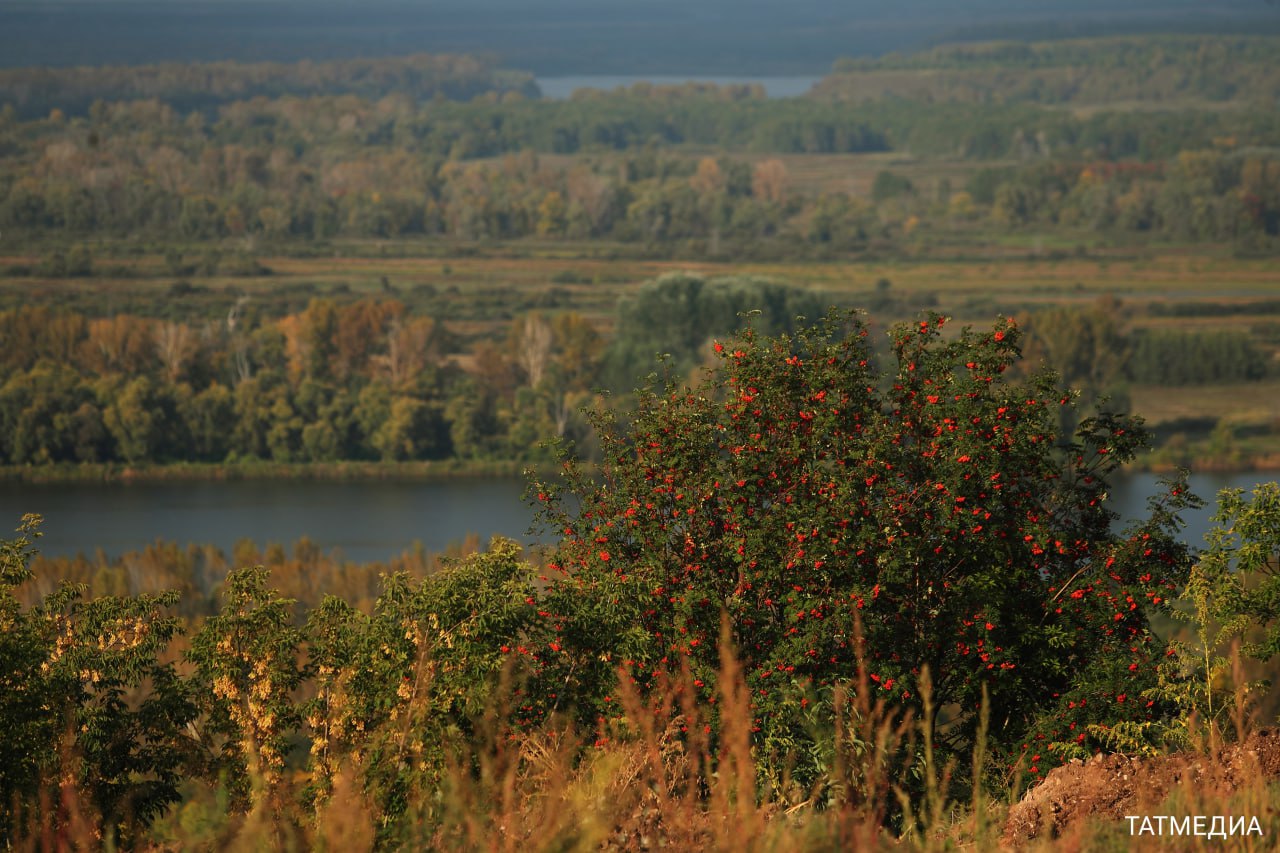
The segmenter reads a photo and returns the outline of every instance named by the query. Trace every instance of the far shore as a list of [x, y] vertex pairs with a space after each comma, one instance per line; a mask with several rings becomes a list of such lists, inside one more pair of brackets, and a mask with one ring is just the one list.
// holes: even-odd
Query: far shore
[[362, 480], [437, 480], [523, 477], [528, 470], [544, 475], [559, 468], [553, 463], [533, 463], [511, 460], [441, 460], [404, 462], [357, 461], [290, 463], [259, 461], [228, 463], [177, 463], [133, 466], [120, 464], [75, 464], [0, 466], [0, 481], [31, 483], [88, 483], [97, 482], [132, 483], [198, 481], [299, 480], [353, 481]]
[[[553, 476], [560, 468], [559, 464], [546, 462], [532, 463], [514, 460], [451, 460], [388, 462], [358, 461], [283, 463], [268, 461], [251, 461], [231, 463], [176, 463], [132, 466], [116, 463], [0, 466], [0, 481], [36, 484], [59, 483], [145, 483], [199, 481], [295, 480], [338, 481], [410, 480], [417, 481], [501, 478], [524, 478], [528, 472], [544, 477]], [[1229, 474], [1280, 470], [1280, 455], [1272, 453], [1240, 458], [1198, 458], [1185, 465], [1175, 464], [1157, 454], [1144, 455], [1125, 467], [1126, 472], [1172, 473], [1184, 466], [1199, 474]], [[592, 469], [592, 465], [583, 462], [583, 469]]]

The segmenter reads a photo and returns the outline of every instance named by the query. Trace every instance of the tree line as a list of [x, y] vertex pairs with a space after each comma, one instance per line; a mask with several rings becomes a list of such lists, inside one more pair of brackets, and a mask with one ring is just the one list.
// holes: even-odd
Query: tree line
[[[607, 341], [594, 323], [573, 312], [522, 311], [507, 322], [497, 339], [462, 337], [450, 322], [412, 311], [397, 298], [310, 298], [305, 307], [225, 298], [186, 318], [116, 313], [105, 316], [40, 306], [0, 311], [0, 463], [15, 465], [269, 461], [283, 463], [359, 460], [547, 460], [546, 437], [568, 439], [589, 457], [597, 452], [594, 432], [580, 410], [608, 388], [625, 399], [649, 372], [696, 381], [712, 355], [712, 343], [750, 316], [762, 332], [785, 332], [828, 308], [830, 296], [763, 278], [676, 273], [646, 283], [620, 302]], [[1047, 365], [1091, 399], [1105, 393], [1123, 408], [1129, 384], [1168, 386], [1257, 381], [1273, 374], [1271, 354], [1256, 341], [1231, 331], [1135, 328], [1131, 310], [1112, 299], [1087, 309], [1063, 308], [1032, 314], [1026, 324], [1026, 365]]]
[[[1094, 153], [1084, 159], [1058, 154], [1048, 136], [1011, 127], [991, 138], [1022, 152], [1020, 164], [979, 170], [961, 187], [942, 180], [920, 187], [889, 169], [878, 176], [869, 195], [831, 189], [802, 191], [783, 157], [690, 156], [655, 145], [599, 157], [543, 158], [528, 149], [496, 159], [456, 160], [457, 151], [435, 154], [395, 128], [396, 103], [350, 101], [341, 109], [313, 110], [300, 101], [237, 104], [213, 127], [151, 101], [103, 107], [100, 120], [0, 122], [0, 230], [61, 240], [142, 232], [167, 241], [204, 242], [245, 236], [276, 243], [344, 237], [446, 237], [466, 241], [531, 237], [552, 240], [613, 239], [659, 251], [683, 248], [717, 256], [728, 251], [780, 255], [860, 250], [922, 235], [1047, 226], [1099, 233], [1154, 234], [1177, 240], [1256, 240], [1280, 232], [1280, 156], [1231, 137], [1148, 162], [1097, 155], [1094, 139], [1081, 144]], [[282, 134], [272, 127], [282, 109], [306, 126]], [[1159, 116], [1144, 119], [1176, 135], [1179, 122]], [[539, 132], [525, 127], [517, 137], [535, 145]]]
[[1165, 163], [1146, 165], [1125, 162], [1045, 163], [1016, 169], [984, 171], [973, 177], [966, 197], [951, 200], [960, 215], [972, 204], [987, 204], [992, 221], [1015, 228], [1033, 225], [1058, 225], [1102, 231], [1119, 230], [1135, 233], [1158, 233], [1170, 240], [1228, 240], [1280, 234], [1280, 154], [1264, 149], [1217, 150], [1184, 151]]
[[[343, 301], [314, 297], [304, 310], [272, 316], [244, 297], [225, 314], [186, 321], [118, 313], [103, 317], [36, 306], [0, 312], [0, 464], [37, 465], [90, 463], [161, 464], [168, 462], [224, 463], [263, 460], [286, 463], [356, 460], [548, 460], [548, 437], [575, 442], [584, 455], [593, 452], [593, 435], [580, 410], [604, 387], [625, 395], [654, 369], [685, 376], [709, 354], [712, 336], [732, 332], [745, 311], [756, 309], [763, 329], [793, 329], [797, 315], [818, 316], [826, 307], [819, 295], [759, 278], [670, 275], [644, 285], [618, 308], [614, 340], [607, 344], [593, 324], [575, 312], [517, 314], [499, 340], [462, 340], [444, 322], [411, 312], [396, 298]], [[655, 358], [667, 354], [665, 368]]]
[[222, 104], [261, 97], [351, 94], [375, 99], [394, 92], [419, 100], [442, 98], [466, 101], [483, 94], [516, 92], [533, 97], [539, 93], [530, 73], [500, 69], [479, 56], [445, 54], [293, 63], [261, 62], [164, 63], [153, 65], [59, 68], [43, 67], [0, 69], [0, 104], [10, 104], [21, 117], [35, 118], [57, 110], [66, 115], [86, 115], [104, 101], [158, 100], [181, 112], [212, 110]]
[[939, 102], [989, 103], [1098, 104], [1139, 101], [1163, 104], [1185, 99], [1266, 103], [1280, 95], [1280, 75], [1273, 60], [1280, 44], [1275, 36], [1149, 35], [1031, 42], [1001, 41], [947, 44], [916, 53], [869, 58], [844, 57], [834, 62], [831, 74], [815, 89], [818, 96], [857, 101], [892, 96]]
[[366, 300], [344, 305], [317, 298], [303, 311], [271, 320], [239, 302], [224, 320], [190, 323], [148, 319], [126, 314], [100, 318], [39, 308], [0, 312], [6, 380], [0, 387], [0, 421], [5, 427], [0, 456], [6, 464], [220, 462], [259, 459], [287, 462], [350, 460], [511, 459], [541, 459], [540, 441], [551, 435], [571, 436], [581, 426], [575, 408], [591, 390], [602, 347], [597, 332], [578, 315], [526, 316], [513, 324], [510, 339], [476, 348], [470, 371], [462, 368], [450, 336], [431, 318], [409, 315], [398, 300]]
[[1091, 397], [1106, 394], [1123, 400], [1128, 383], [1168, 387], [1260, 381], [1273, 373], [1274, 353], [1263, 348], [1255, 338], [1240, 331], [1135, 327], [1133, 312], [1117, 299], [1104, 298], [1087, 308], [1057, 308], [1032, 314], [1027, 323], [1026, 365], [1046, 366], [1057, 372], [1063, 380]]

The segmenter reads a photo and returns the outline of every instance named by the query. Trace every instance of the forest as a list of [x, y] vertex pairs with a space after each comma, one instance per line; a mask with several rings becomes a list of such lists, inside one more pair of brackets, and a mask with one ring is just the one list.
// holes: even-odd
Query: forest
[[[890, 55], [841, 57], [806, 96], [772, 98], [761, 84], [631, 84], [552, 99], [496, 49], [384, 56], [355, 48], [179, 63], [124, 42], [128, 64], [0, 69], [0, 487], [29, 498], [46, 486], [228, 478], [523, 476], [541, 545], [465, 537], [445, 555], [415, 550], [362, 564], [317, 545], [157, 543], [132, 552], [42, 556], [39, 537], [59, 521], [26, 514], [0, 547], [0, 845], [17, 849], [987, 849], [1048, 845], [1130, 850], [1125, 814], [1222, 815], [1239, 849], [1265, 849], [1278, 832], [1275, 661], [1280, 649], [1280, 489], [1193, 494], [1192, 471], [1273, 471], [1280, 463], [1280, 129], [1277, 37], [1258, 32], [947, 43]], [[1141, 517], [1120, 519], [1113, 491], [1138, 469], [1163, 473]], [[1182, 517], [1217, 500], [1208, 538], [1189, 543]], [[324, 39], [327, 6], [307, 38]]]
[[[59, 112], [27, 121], [0, 116], [0, 225], [8, 233], [48, 240], [145, 233], [157, 239], [197, 241], [252, 236], [271, 241], [364, 237], [446, 237], [464, 240], [534, 237], [619, 240], [662, 253], [691, 243], [713, 254], [759, 245], [777, 257], [863, 249], [875, 242], [902, 242], [916, 231], [965, 236], [982, 227], [1059, 226], [1074, 233], [1205, 241], [1255, 241], [1276, 236], [1280, 205], [1275, 190], [1280, 163], [1272, 151], [1280, 129], [1272, 112], [1098, 113], [1087, 119], [1020, 106], [918, 108], [889, 102], [869, 110], [810, 100], [782, 102], [701, 86], [670, 92], [637, 88], [560, 102], [433, 104], [417, 107], [405, 96], [365, 101], [355, 96], [248, 100], [221, 107], [213, 120], [196, 111], [185, 115], [157, 100], [96, 104], [85, 117], [69, 119]], [[968, 170], [968, 179], [923, 187], [885, 167], [870, 193], [799, 191], [781, 155], [883, 152], [999, 162]], [[729, 153], [716, 156], [682, 155], [684, 149], [713, 145]]]
[[818, 92], [845, 100], [874, 100], [890, 96], [934, 102], [1024, 102], [1084, 105], [1125, 103], [1162, 104], [1192, 99], [1208, 102], [1249, 102], [1263, 104], [1275, 99], [1280, 81], [1271, 58], [1274, 42], [1268, 38], [1246, 37], [1209, 39], [1193, 36], [1121, 37], [1043, 42], [1012, 41], [946, 44], [919, 53], [873, 58], [845, 58], [837, 60]]

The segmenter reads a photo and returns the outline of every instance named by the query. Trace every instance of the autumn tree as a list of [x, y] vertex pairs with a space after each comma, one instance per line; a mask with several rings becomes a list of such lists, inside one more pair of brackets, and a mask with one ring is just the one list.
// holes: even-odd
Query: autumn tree
[[430, 364], [440, 356], [440, 331], [436, 322], [430, 318], [393, 316], [387, 326], [385, 340], [382, 352], [372, 357], [378, 372], [383, 374], [393, 387], [400, 387], [425, 371]]
[[339, 313], [336, 305], [329, 299], [313, 299], [301, 317], [300, 349], [305, 375], [324, 381], [334, 378], [337, 347], [337, 333]]
[[155, 363], [156, 356], [148, 320], [129, 314], [118, 314], [111, 317], [89, 320], [87, 338], [82, 345], [84, 361], [89, 368], [100, 373], [130, 373], [135, 374], [145, 372]]
[[177, 382], [193, 352], [195, 345], [195, 339], [189, 327], [183, 323], [168, 321], [157, 324], [154, 330], [155, 346], [169, 383]]
[[766, 332], [794, 329], [797, 315], [817, 316], [822, 310], [822, 302], [810, 292], [758, 277], [734, 276], [710, 278], [691, 273], [671, 273], [649, 282], [619, 303], [615, 337], [605, 358], [605, 380], [616, 390], [627, 390], [654, 365], [656, 356], [666, 353], [676, 371], [687, 371], [695, 362], [696, 354], [714, 335], [731, 333], [742, 322], [738, 312], [756, 310], [760, 312], [756, 325]]
[[528, 384], [533, 387], [540, 385], [550, 357], [553, 340], [553, 332], [550, 324], [536, 313], [530, 313], [516, 324], [513, 342], [517, 361], [524, 374]]
[[787, 199], [789, 187], [789, 174], [785, 165], [782, 161], [775, 158], [759, 162], [755, 165], [752, 175], [752, 194], [757, 198], [763, 201], [774, 204], [783, 204]]
[[[1126, 363], [1133, 351], [1126, 326], [1128, 309], [1115, 297], [1103, 297], [1088, 308], [1059, 307], [1033, 315], [1027, 322], [1025, 330], [1027, 342], [1023, 369], [1033, 371], [1044, 366], [1054, 370], [1064, 383], [1080, 392], [1087, 404], [1103, 396], [1109, 396], [1115, 405], [1127, 407], [1128, 403], [1124, 388]], [[1074, 428], [1070, 422], [1063, 422], [1067, 430]]]
[[340, 382], [367, 372], [371, 359], [378, 355], [386, 340], [389, 325], [402, 319], [405, 313], [405, 305], [395, 300], [378, 300], [364, 299], [338, 309], [336, 327], [333, 331], [333, 343], [334, 375]]

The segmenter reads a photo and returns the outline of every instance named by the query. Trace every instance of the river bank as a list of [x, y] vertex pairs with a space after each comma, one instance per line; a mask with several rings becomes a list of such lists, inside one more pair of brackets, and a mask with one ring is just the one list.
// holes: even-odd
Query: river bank
[[552, 463], [531, 463], [513, 460], [441, 460], [402, 462], [355, 461], [292, 463], [253, 461], [230, 463], [177, 463], [134, 466], [102, 463], [41, 465], [0, 466], [0, 481], [38, 484], [61, 483], [142, 483], [248, 481], [368, 481], [391, 480], [422, 481], [523, 477], [528, 469], [543, 475], [559, 469]]
[[[36, 484], [65, 483], [144, 483], [254, 481], [329, 481], [344, 482], [394, 480], [428, 482], [432, 481], [503, 478], [523, 478], [528, 470], [542, 477], [552, 476], [560, 469], [556, 463], [532, 463], [514, 460], [451, 460], [396, 462], [358, 461], [283, 463], [268, 461], [250, 461], [231, 463], [177, 463], [133, 466], [117, 464], [75, 464], [0, 466], [0, 481]], [[1170, 454], [1154, 451], [1140, 457], [1122, 469], [1128, 473], [1171, 474], [1182, 468], [1205, 474], [1239, 474], [1280, 470], [1280, 453], [1170, 459]]]

